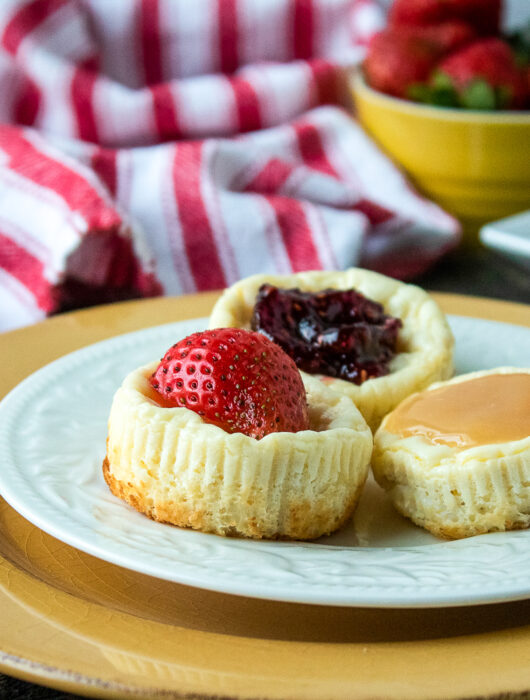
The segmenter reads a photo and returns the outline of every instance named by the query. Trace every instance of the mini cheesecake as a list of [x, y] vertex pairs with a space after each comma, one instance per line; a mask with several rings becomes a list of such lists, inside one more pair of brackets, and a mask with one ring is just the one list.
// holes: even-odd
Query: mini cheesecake
[[458, 376], [448, 382], [434, 384], [425, 391], [410, 396], [385, 418], [375, 435], [372, 467], [376, 480], [387, 492], [398, 511], [437, 536], [448, 538], [461, 538], [489, 532], [526, 528], [530, 526], [530, 369], [500, 368]]
[[310, 429], [297, 432], [273, 432], [258, 440], [240, 432], [228, 433], [219, 426], [206, 423], [198, 413], [187, 408], [168, 406], [151, 385], [150, 380], [158, 362], [134, 371], [126, 377], [114, 398], [108, 423], [107, 453], [103, 466], [104, 477], [111, 491], [137, 510], [155, 520], [219, 535], [277, 539], [313, 539], [335, 531], [350, 517], [358, 501], [368, 473], [372, 446], [372, 435], [364, 419], [351, 400], [332, 391], [310, 376], [305, 378]]
[[[355, 290], [366, 298], [360, 302], [364, 306], [366, 301], [377, 303], [391, 320], [383, 318], [383, 322], [395, 332], [398, 327], [394, 353], [386, 365], [377, 369], [381, 375], [364, 379], [360, 370], [360, 380], [348, 381], [341, 377], [338, 371], [331, 374], [321, 371], [312, 373], [330, 388], [354, 401], [372, 430], [378, 427], [383, 417], [409, 395], [426, 387], [433, 382], [448, 379], [453, 373], [452, 357], [454, 340], [445, 316], [434, 300], [419, 287], [401, 282], [377, 273], [357, 268], [352, 268], [344, 271], [309, 271], [287, 276], [257, 275], [244, 279], [226, 290], [215, 305], [209, 321], [209, 328], [232, 327], [250, 328], [262, 285], [272, 285], [283, 290], [296, 290], [303, 293], [310, 292], [318, 296], [325, 290]], [[303, 340], [305, 329], [298, 322], [296, 342]], [[303, 376], [307, 374], [299, 364]], [[288, 353], [289, 348], [279, 343]], [[278, 338], [269, 335], [276, 343]], [[341, 331], [340, 327], [332, 331]], [[297, 358], [291, 354], [296, 363]]]

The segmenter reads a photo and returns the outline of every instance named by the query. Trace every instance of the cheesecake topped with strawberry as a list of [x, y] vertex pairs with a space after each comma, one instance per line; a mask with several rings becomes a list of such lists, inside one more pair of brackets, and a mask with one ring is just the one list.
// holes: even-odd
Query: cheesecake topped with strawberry
[[313, 539], [336, 530], [350, 517], [358, 501], [367, 476], [372, 448], [372, 433], [353, 401], [332, 391], [315, 378], [302, 377], [292, 359], [280, 347], [260, 333], [238, 328], [221, 328], [192, 334], [171, 346], [160, 361], [138, 369], [128, 375], [114, 397], [108, 423], [107, 453], [103, 466], [103, 475], [112, 493], [154, 520], [226, 536], [241, 536], [255, 538]]

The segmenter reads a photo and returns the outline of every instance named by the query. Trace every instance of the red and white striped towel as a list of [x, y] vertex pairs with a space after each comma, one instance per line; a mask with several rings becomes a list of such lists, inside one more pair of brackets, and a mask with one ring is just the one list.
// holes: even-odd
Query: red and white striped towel
[[286, 272], [361, 264], [404, 279], [419, 273], [458, 241], [458, 224], [436, 206], [420, 197], [342, 108], [322, 105], [340, 102], [342, 70], [361, 60], [364, 45], [385, 20], [375, 0], [2, 0], [0, 7], [0, 195], [0, 330], [25, 324], [65, 307], [101, 300], [162, 293], [177, 294], [223, 287], [254, 272]]

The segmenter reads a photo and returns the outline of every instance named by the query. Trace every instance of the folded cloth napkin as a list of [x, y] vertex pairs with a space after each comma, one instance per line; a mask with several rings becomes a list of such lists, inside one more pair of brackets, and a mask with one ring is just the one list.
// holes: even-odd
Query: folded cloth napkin
[[391, 162], [376, 147], [349, 114], [340, 107], [343, 71], [361, 60], [366, 42], [385, 22], [376, 0], [27, 0], [2, 0], [0, 7], [0, 245], [0, 330], [15, 328], [65, 308], [114, 299], [222, 288], [249, 274], [323, 268], [338, 269], [360, 264], [403, 279], [419, 273], [459, 241], [457, 221], [417, 194]]

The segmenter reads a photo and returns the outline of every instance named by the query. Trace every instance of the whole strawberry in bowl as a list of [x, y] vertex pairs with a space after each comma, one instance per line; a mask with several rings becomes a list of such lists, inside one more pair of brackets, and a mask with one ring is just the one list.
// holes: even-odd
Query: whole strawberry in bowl
[[524, 32], [511, 37], [502, 37], [500, 27], [502, 5], [500, 0], [396, 0], [390, 10], [388, 28], [374, 36], [368, 47], [363, 69], [366, 82], [374, 89], [389, 95], [440, 106], [469, 108], [474, 110], [521, 109], [528, 105], [530, 95], [525, 77], [530, 61], [530, 39]]
[[475, 41], [461, 49], [450, 54], [438, 64], [430, 82], [435, 90], [438, 87], [452, 93], [454, 106], [461, 106], [473, 109], [515, 109], [524, 107], [527, 99], [528, 90], [523, 72], [517, 64], [515, 56], [507, 42], [495, 37]]
[[418, 188], [462, 221], [466, 242], [476, 243], [478, 230], [485, 222], [505, 217], [528, 208], [530, 185], [529, 151], [530, 133], [530, 85], [528, 79], [530, 67], [530, 39], [522, 32], [510, 37], [502, 36], [500, 27], [503, 8], [500, 0], [395, 0], [390, 10], [388, 27], [369, 45], [364, 65], [352, 76], [351, 85], [356, 112], [361, 122], [393, 159], [401, 165]]
[[380, 32], [373, 37], [363, 66], [365, 77], [370, 86], [386, 94], [398, 97], [414, 99], [414, 93], [418, 86], [427, 86], [443, 55], [467, 44], [476, 37], [473, 27], [461, 22], [448, 22], [440, 25], [428, 27], [404, 27], [397, 31], [391, 29]]
[[497, 35], [500, 31], [502, 8], [502, 0], [394, 0], [389, 13], [389, 26], [395, 28], [413, 27], [420, 28], [437, 26], [445, 22], [462, 22], [474, 27], [477, 33], [481, 35]]
[[392, 96], [407, 98], [411, 89], [416, 85], [427, 83], [440, 57], [440, 52], [437, 45], [421, 36], [414, 34], [385, 31], [376, 35], [372, 41], [364, 65], [364, 71], [369, 84], [375, 89]]
[[151, 519], [220, 535], [262, 538], [312, 539], [336, 530], [348, 519], [357, 504], [368, 471], [372, 445], [371, 431], [353, 403], [312, 378], [303, 379], [288, 354], [262, 334], [241, 329], [229, 328], [198, 332], [176, 342], [159, 361], [140, 368], [128, 375], [114, 397], [108, 424], [107, 452], [102, 471], [111, 492]]

